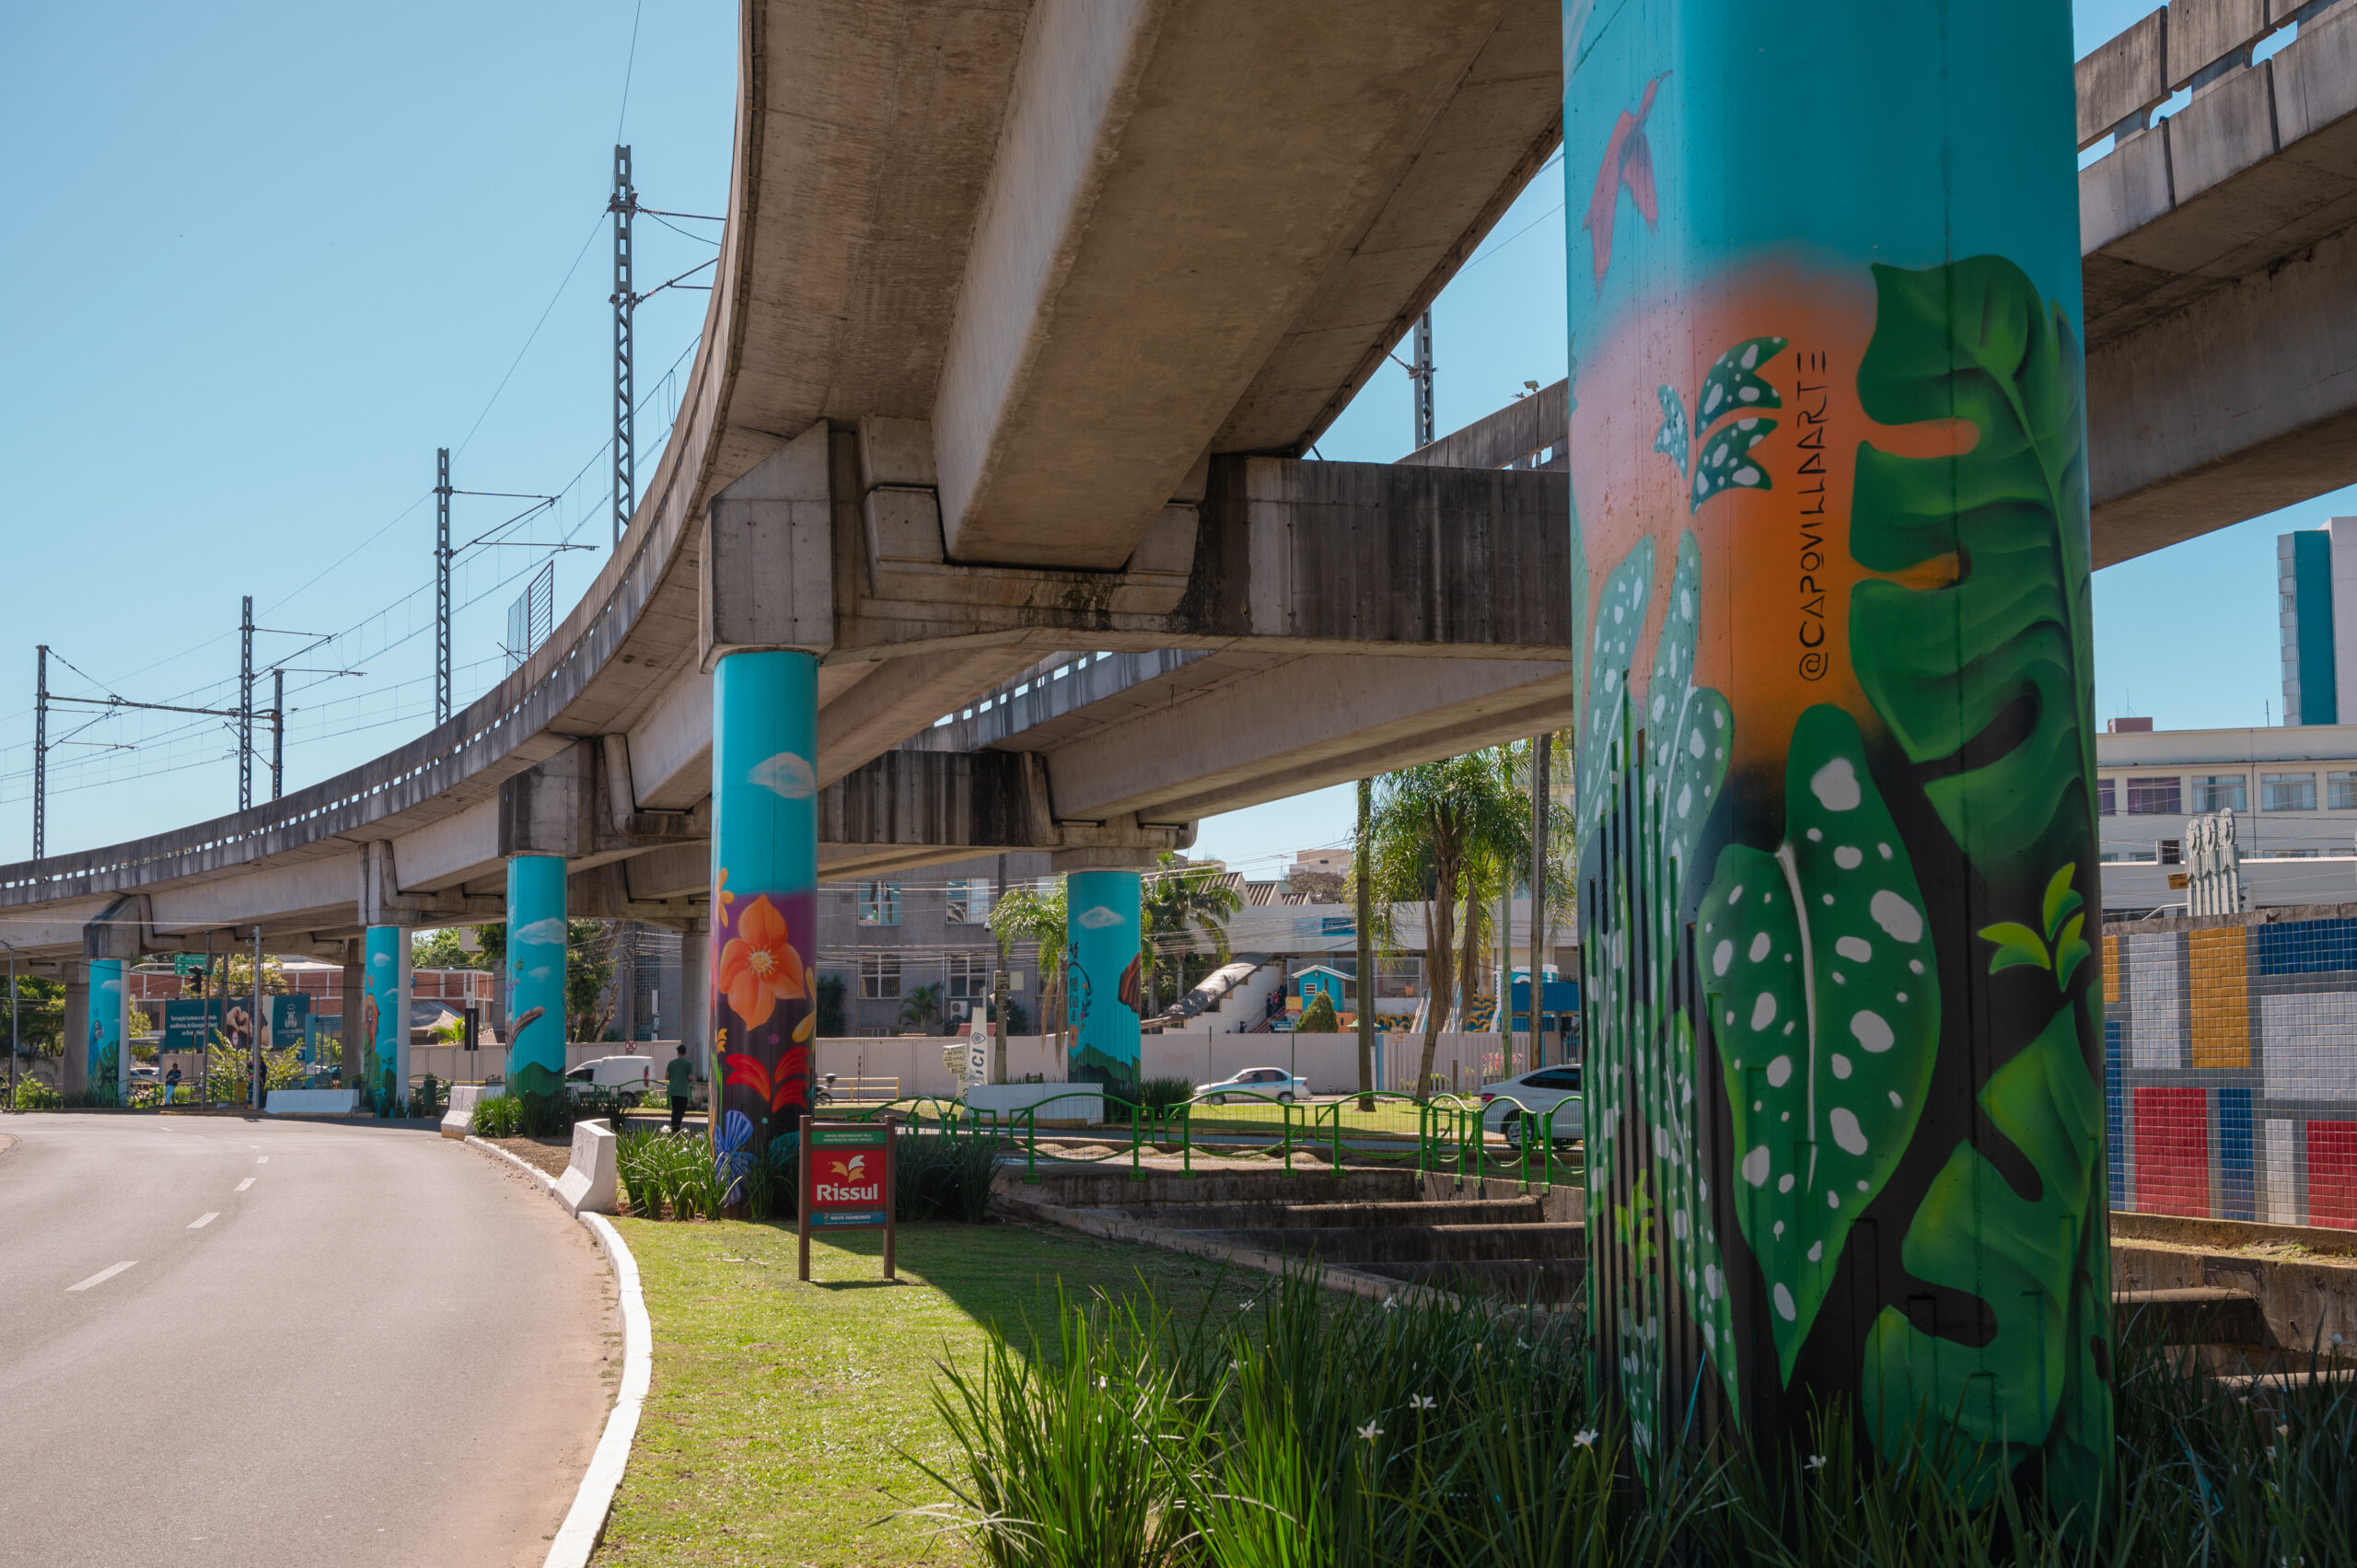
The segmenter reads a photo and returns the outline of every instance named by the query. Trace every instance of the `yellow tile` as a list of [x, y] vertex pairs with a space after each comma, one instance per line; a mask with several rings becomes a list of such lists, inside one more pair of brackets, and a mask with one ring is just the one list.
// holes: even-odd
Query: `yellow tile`
[[2120, 1001], [2119, 978], [2119, 938], [2116, 935], [2104, 935], [2101, 940], [2103, 999], [2107, 1005]]
[[2250, 1066], [2247, 986], [2247, 931], [2240, 925], [2192, 931], [2187, 935], [2190, 990], [2191, 1063], [2194, 1068], [2239, 1068]]

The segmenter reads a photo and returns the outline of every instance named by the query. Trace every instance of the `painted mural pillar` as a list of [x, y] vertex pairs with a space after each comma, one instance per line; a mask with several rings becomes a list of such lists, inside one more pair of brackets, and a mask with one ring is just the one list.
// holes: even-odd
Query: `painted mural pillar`
[[1141, 1079], [1141, 875], [1137, 870], [1092, 868], [1071, 871], [1067, 885], [1067, 1011], [1073, 1028], [1067, 1075], [1071, 1082], [1101, 1084], [1113, 1095], [1133, 1099]]
[[365, 1043], [364, 1077], [368, 1102], [379, 1116], [391, 1116], [408, 1093], [412, 966], [410, 930], [401, 925], [374, 924], [367, 927], [365, 941], [365, 981], [360, 1013], [360, 1037]]
[[2045, 1], [1565, 0], [1564, 32], [1574, 631], [1582, 703], [1575, 738], [1595, 1371], [1625, 1406], [1641, 1450], [1740, 1432], [1763, 1449], [1806, 1442], [1813, 1410], [1846, 1411], [1865, 1448], [1896, 1453], [1911, 1423], [1960, 1454], [1959, 1484], [1984, 1497], [2011, 1473], [2068, 1505], [2092, 1506], [2107, 1474], [2111, 1411], [2094, 834], [2086, 475], [2070, 13]]
[[86, 1067], [87, 1088], [109, 1103], [122, 1103], [125, 1080], [126, 1027], [125, 966], [121, 959], [99, 959], [89, 962]]
[[725, 655], [714, 668], [713, 868], [709, 973], [710, 1038], [721, 1070], [714, 1135], [717, 1155], [732, 1170], [765, 1155], [772, 1137], [794, 1132], [809, 1104], [812, 1040], [816, 1018], [813, 976], [817, 862], [816, 778], [817, 659], [793, 651], [749, 651]]
[[510, 1095], [563, 1093], [566, 1064], [567, 860], [562, 855], [517, 854], [507, 860], [506, 968], [508, 980], [505, 1084]]

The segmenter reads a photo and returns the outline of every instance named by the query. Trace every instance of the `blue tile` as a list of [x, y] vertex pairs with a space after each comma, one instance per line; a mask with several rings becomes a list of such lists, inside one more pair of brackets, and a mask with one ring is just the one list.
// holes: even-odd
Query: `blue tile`
[[2220, 1087], [2216, 1092], [2220, 1171], [2225, 1219], [2248, 1221], [2256, 1219], [2252, 1091], [2247, 1087]]
[[2278, 975], [2357, 969], [2357, 920], [2340, 919], [2259, 925], [2253, 928], [2257, 974]]
[[2117, 1017], [2105, 1020], [2105, 1089], [2107, 1110], [2107, 1139], [2110, 1204], [2116, 1210], [2126, 1206], [2126, 1137], [2122, 1078], [2124, 1051], [2125, 1021]]

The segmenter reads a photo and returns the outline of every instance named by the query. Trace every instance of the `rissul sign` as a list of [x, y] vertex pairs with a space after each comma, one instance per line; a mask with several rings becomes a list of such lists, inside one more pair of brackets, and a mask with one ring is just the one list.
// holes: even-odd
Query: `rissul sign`
[[831, 1123], [806, 1121], [803, 1128], [799, 1212], [800, 1278], [808, 1280], [809, 1236], [814, 1228], [882, 1228], [884, 1232], [884, 1277], [895, 1278], [896, 1230], [893, 1194], [893, 1152], [895, 1130], [891, 1123]]

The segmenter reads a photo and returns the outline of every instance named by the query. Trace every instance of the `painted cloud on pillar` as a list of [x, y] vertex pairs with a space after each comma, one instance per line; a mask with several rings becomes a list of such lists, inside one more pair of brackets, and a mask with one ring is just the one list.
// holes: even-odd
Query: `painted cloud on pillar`
[[789, 800], [810, 799], [817, 792], [815, 773], [810, 761], [790, 751], [780, 751], [757, 765], [747, 775], [749, 782]]
[[1122, 918], [1108, 906], [1098, 905], [1090, 907], [1076, 917], [1076, 923], [1088, 930], [1099, 930], [1119, 923]]
[[564, 944], [567, 935], [563, 919], [552, 916], [527, 923], [515, 931], [514, 939], [519, 945], [530, 945], [545, 943]]

